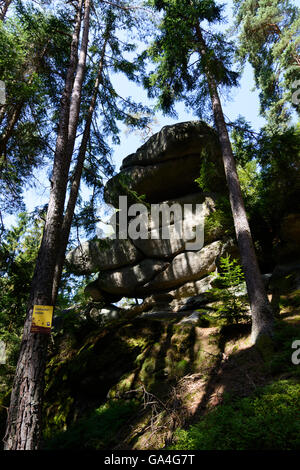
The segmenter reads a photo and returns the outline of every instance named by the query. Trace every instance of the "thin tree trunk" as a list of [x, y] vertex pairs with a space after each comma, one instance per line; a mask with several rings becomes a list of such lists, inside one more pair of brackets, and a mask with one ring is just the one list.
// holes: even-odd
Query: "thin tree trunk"
[[10, 115], [8, 119], [7, 126], [6, 124], [5, 130], [0, 137], [0, 153], [1, 157], [0, 166], [0, 176], [1, 178], [3, 168], [4, 168], [7, 163], [7, 145], [8, 141], [12, 134], [15, 126], [18, 121], [22, 111], [24, 105], [24, 101], [20, 101], [22, 102], [17, 103], [14, 109]]
[[[79, 0], [77, 4], [77, 11], [71, 45], [70, 62], [67, 73], [65, 87], [62, 98], [52, 177], [50, 197], [42, 242], [39, 252], [32, 284], [28, 311], [25, 323], [19, 359], [16, 370], [9, 411], [4, 446], [4, 450], [33, 450], [38, 449], [40, 443], [42, 418], [42, 404], [44, 385], [44, 374], [49, 336], [31, 332], [32, 311], [34, 305], [53, 305], [52, 294], [52, 288], [54, 272], [60, 239], [60, 231], [63, 218], [63, 214], [70, 163], [70, 158], [66, 158], [66, 149], [68, 144], [70, 107], [75, 74], [78, 62], [78, 49], [81, 23], [83, 0]], [[85, 0], [84, 30], [88, 30], [90, 4], [90, 0]], [[82, 61], [80, 73], [83, 73], [84, 65]], [[86, 42], [82, 47], [88, 47]], [[85, 37], [89, 37], [85, 32]], [[80, 99], [80, 94], [76, 96]]]
[[[251, 339], [253, 343], [256, 343], [259, 337], [263, 335], [271, 336], [273, 332], [273, 315], [270, 303], [269, 303], [257, 260], [244, 204], [235, 162], [230, 140], [224, 117], [222, 107], [217, 88], [216, 82], [209, 70], [205, 70], [210, 93], [215, 123], [217, 128], [219, 139], [221, 146], [226, 179], [229, 191], [229, 195], [235, 230], [246, 282], [252, 316], [252, 324]], [[196, 32], [200, 47], [199, 52], [202, 56], [206, 56], [206, 45], [199, 24], [196, 24]]]
[[72, 157], [75, 144], [78, 121], [80, 110], [82, 88], [85, 72], [89, 36], [90, 18], [91, 0], [85, 0], [83, 32], [80, 51], [77, 69], [72, 92], [69, 116], [68, 130], [68, 134], [66, 148], [66, 159], [69, 163], [68, 169], [68, 173]]
[[107, 39], [105, 39], [99, 64], [97, 76], [95, 81], [94, 90], [90, 103], [85, 125], [85, 127], [78, 155], [72, 181], [67, 207], [66, 209], [62, 226], [61, 235], [60, 247], [55, 270], [53, 285], [53, 292], [52, 296], [55, 304], [57, 296], [62, 273], [65, 257], [68, 242], [73, 218], [78, 195], [84, 162], [85, 160], [87, 147], [90, 135], [90, 130], [93, 116], [95, 109], [99, 87], [102, 82], [102, 78], [104, 63], [104, 57], [107, 44]]

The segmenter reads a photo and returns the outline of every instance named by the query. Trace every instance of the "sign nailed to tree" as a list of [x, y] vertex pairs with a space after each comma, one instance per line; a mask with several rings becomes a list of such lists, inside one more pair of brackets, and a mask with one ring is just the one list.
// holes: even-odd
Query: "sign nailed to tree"
[[36, 333], [41, 333], [50, 334], [51, 332], [52, 321], [53, 311], [53, 306], [34, 305], [32, 320], [31, 332]]

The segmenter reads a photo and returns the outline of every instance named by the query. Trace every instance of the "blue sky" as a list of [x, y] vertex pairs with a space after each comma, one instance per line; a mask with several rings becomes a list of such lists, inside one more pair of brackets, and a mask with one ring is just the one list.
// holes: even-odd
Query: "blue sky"
[[[257, 91], [251, 91], [254, 86], [252, 68], [247, 65], [241, 79], [239, 87], [231, 91], [229, 101], [222, 100], [224, 112], [228, 120], [233, 121], [240, 115], [243, 115], [252, 125], [256, 131], [265, 123], [264, 119], [259, 116], [259, 103]], [[135, 152], [139, 146], [143, 145], [143, 140], [141, 136], [134, 133], [128, 133], [123, 125], [121, 128], [121, 145], [114, 147], [113, 160], [117, 172], [122, 162], [123, 158], [130, 154]], [[38, 205], [46, 204], [48, 200], [49, 195], [48, 191], [49, 187], [49, 183], [44, 171], [36, 172], [37, 179], [43, 184], [39, 184], [36, 180], [36, 188], [27, 188], [24, 195], [27, 210], [31, 211]], [[160, 112], [155, 115], [156, 121], [153, 129], [156, 133], [165, 125], [173, 124], [179, 122], [197, 119], [191, 112], [186, 110], [184, 104], [180, 103], [176, 107], [178, 119], [164, 116]], [[140, 101], [146, 104], [153, 104], [147, 99], [147, 94], [144, 90], [120, 76], [115, 78], [118, 83], [119, 92], [125, 96], [132, 96], [136, 101]]]
[[[253, 128], [257, 130], [264, 124], [264, 120], [259, 116], [259, 103], [257, 91], [252, 91], [254, 86], [253, 73], [250, 65], [247, 65], [241, 78], [239, 87], [231, 91], [230, 100], [222, 100], [224, 112], [228, 120], [233, 121], [241, 114], [252, 124]], [[24, 192], [24, 198], [27, 210], [31, 211], [38, 205], [42, 205], [48, 203], [49, 193], [49, 182], [46, 173], [46, 169], [36, 173], [36, 186], [33, 188], [26, 188]], [[121, 136], [121, 145], [114, 147], [113, 162], [117, 170], [118, 170], [124, 157], [133, 152], [143, 143], [142, 137], [133, 133], [128, 134], [123, 126]], [[131, 96], [135, 101], [139, 101], [146, 105], [155, 105], [148, 100], [146, 91], [136, 85], [131, 83], [120, 75], [116, 75], [115, 80], [118, 84], [118, 93], [124, 96]], [[179, 122], [197, 119], [191, 112], [187, 112], [183, 104], [178, 104], [176, 108], [178, 115], [178, 119], [163, 116], [160, 112], [156, 114], [156, 124], [153, 129], [156, 133], [165, 125], [173, 124]], [[231, 0], [226, 3], [226, 15], [229, 23], [224, 26], [226, 28], [231, 25], [232, 19], [232, 2]], [[15, 218], [12, 216], [5, 219], [6, 226], [13, 223]]]
[[[265, 120], [259, 116], [259, 100], [257, 91], [250, 91], [254, 88], [253, 74], [251, 66], [247, 65], [241, 78], [240, 82], [240, 86], [230, 92], [230, 100], [226, 100], [222, 99], [224, 113], [228, 121], [234, 121], [239, 115], [243, 115], [250, 122], [255, 130], [259, 130], [259, 128], [265, 124]], [[121, 163], [123, 158], [129, 154], [134, 152], [143, 142], [142, 138], [132, 133], [128, 135], [124, 130], [121, 136], [121, 145], [115, 148], [114, 155], [114, 159], [117, 169]], [[198, 119], [197, 116], [186, 110], [184, 104], [178, 103], [176, 107], [178, 119], [164, 116], [160, 113], [156, 114], [157, 125], [155, 127], [155, 132], [159, 131], [163, 126], [173, 124], [179, 122]], [[120, 75], [116, 79], [121, 90], [124, 94], [130, 94], [136, 101], [140, 101], [144, 104], [151, 104], [147, 97], [147, 93], [139, 87], [126, 81]]]

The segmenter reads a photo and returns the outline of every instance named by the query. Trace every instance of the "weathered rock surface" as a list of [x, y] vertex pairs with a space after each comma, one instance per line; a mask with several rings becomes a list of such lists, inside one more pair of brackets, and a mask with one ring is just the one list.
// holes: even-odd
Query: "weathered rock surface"
[[168, 263], [163, 261], [148, 259], [144, 259], [139, 264], [122, 268], [117, 271], [108, 271], [99, 273], [99, 276], [97, 281], [99, 288], [112, 294], [119, 294], [130, 297], [136, 295], [138, 286], [143, 285], [150, 281], [156, 274], [160, 272], [168, 266]]
[[216, 241], [196, 252], [191, 251], [182, 253], [176, 256], [165, 270], [159, 274], [143, 288], [139, 289], [139, 292], [142, 293], [150, 290], [161, 290], [172, 289], [177, 286], [184, 284], [190, 281], [198, 280], [207, 275], [216, 269], [216, 258], [220, 255], [222, 248], [222, 241]]
[[104, 271], [118, 268], [130, 264], [134, 264], [143, 258], [142, 254], [137, 249], [129, 239], [123, 240], [118, 240], [106, 239], [104, 240], [94, 240], [83, 242], [80, 246], [68, 253], [66, 260], [71, 269], [77, 274], [88, 274], [98, 272], [100, 269]]
[[203, 121], [189, 121], [163, 127], [160, 132], [155, 134], [143, 145], [138, 149], [136, 153], [130, 155], [124, 159], [120, 170], [136, 165], [140, 165], [145, 166], [151, 164], [181, 157], [199, 152], [200, 147], [213, 153], [220, 153], [218, 145], [215, 131], [211, 128]]
[[115, 307], [109, 307], [98, 309], [94, 307], [89, 312], [89, 316], [92, 320], [101, 325], [101, 324], [106, 325], [110, 323], [110, 322], [114, 322], [124, 317], [124, 313], [121, 308]]
[[[196, 251], [198, 245], [198, 250], [203, 246], [205, 233], [205, 218], [209, 216], [215, 209], [215, 203], [212, 197], [206, 197], [194, 195], [191, 198], [187, 197], [173, 201], [166, 201], [165, 204], [170, 208], [176, 203], [181, 206], [186, 205], [180, 214], [170, 213], [170, 224], [165, 224], [161, 221], [159, 226], [157, 221], [150, 218], [148, 224], [143, 230], [143, 236], [133, 241], [134, 245], [147, 257], [160, 258], [170, 258], [186, 250], [192, 249]], [[209, 241], [214, 241], [213, 238], [218, 239], [222, 235], [220, 230], [215, 230], [214, 237], [210, 237]], [[129, 231], [132, 224], [136, 225], [138, 217], [129, 222]], [[195, 207], [197, 203], [201, 208], [197, 211]]]
[[140, 196], [145, 195], [147, 202], [153, 203], [172, 198], [177, 198], [193, 192], [201, 192], [195, 180], [199, 176], [202, 162], [208, 159], [213, 165], [210, 170], [214, 172], [214, 190], [223, 192], [226, 187], [220, 148], [215, 131], [202, 121], [194, 121], [164, 127], [160, 132], [154, 135], [135, 153], [125, 158], [120, 172], [108, 181], [104, 192], [105, 201], [117, 207], [119, 195], [126, 194], [130, 195], [130, 191], [134, 191]]
[[[143, 167], [137, 166], [127, 168], [108, 181], [105, 190], [105, 201], [115, 206], [118, 204], [118, 198], [120, 194], [130, 194], [126, 187], [131, 191], [135, 191], [140, 196], [145, 196], [146, 201], [150, 203], [155, 203], [166, 199], [173, 198], [192, 192], [200, 191], [198, 185], [194, 181], [195, 175], [199, 175], [201, 166], [201, 160], [199, 154], [194, 154], [179, 159], [167, 161]], [[129, 201], [134, 203], [134, 200]]]
[[103, 290], [99, 287], [98, 281], [93, 281], [86, 286], [85, 291], [84, 291], [87, 296], [91, 297], [94, 301], [99, 302], [101, 302], [103, 305], [108, 304], [115, 303], [121, 300], [122, 299], [122, 295], [118, 294], [112, 294]]
[[180, 299], [193, 296], [194, 295], [198, 296], [205, 293], [212, 288], [212, 283], [215, 277], [213, 274], [203, 278], [199, 280], [191, 281], [184, 284], [175, 290], [170, 292], [174, 299]]
[[[135, 153], [125, 158], [119, 174], [109, 180], [105, 188], [105, 200], [118, 208], [119, 196], [130, 195], [127, 202], [129, 208], [125, 223], [126, 240], [120, 239], [125, 234], [118, 228], [116, 240], [105, 239], [86, 242], [68, 254], [67, 261], [72, 270], [79, 274], [99, 272], [98, 278], [87, 286], [85, 292], [96, 302], [104, 304], [115, 302], [124, 296], [145, 299], [140, 311], [158, 310], [174, 312], [189, 308], [206, 300], [206, 291], [211, 288], [212, 274], [217, 269], [219, 257], [229, 252], [234, 253], [234, 244], [228, 241], [221, 228], [217, 223], [214, 230], [205, 231], [205, 221], [215, 212], [218, 202], [218, 198], [227, 192], [219, 144], [215, 131], [201, 121], [181, 123], [165, 127], [158, 133], [154, 135]], [[213, 174], [212, 193], [204, 193], [194, 181], [200, 174], [200, 167], [205, 160]], [[146, 196], [146, 205], [132, 208], [131, 203], [143, 203], [143, 199], [132, 197], [133, 193]], [[116, 215], [116, 221], [121, 222], [125, 209]]]

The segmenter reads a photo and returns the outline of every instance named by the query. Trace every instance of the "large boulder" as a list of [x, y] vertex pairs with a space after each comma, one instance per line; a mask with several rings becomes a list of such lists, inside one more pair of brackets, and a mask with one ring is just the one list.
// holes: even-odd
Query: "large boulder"
[[199, 185], [194, 181], [200, 172], [201, 164], [201, 160], [199, 154], [193, 154], [179, 159], [167, 161], [146, 166], [136, 166], [125, 169], [109, 180], [105, 188], [104, 196], [106, 202], [118, 208], [118, 199], [119, 195], [127, 195], [130, 203], [138, 202], [132, 195], [133, 190], [139, 196], [144, 196], [147, 203], [153, 203], [161, 201], [165, 199], [172, 198], [192, 192], [199, 191]]
[[89, 274], [98, 272], [99, 270], [103, 271], [115, 269], [128, 265], [134, 264], [143, 258], [143, 256], [129, 239], [121, 240], [106, 239], [102, 240], [93, 240], [84, 242], [75, 249], [68, 253], [66, 259], [67, 264], [72, 271], [77, 274]]
[[226, 187], [220, 147], [217, 136], [214, 130], [202, 121], [180, 123], [164, 127], [160, 132], [154, 135], [135, 153], [125, 158], [120, 172], [108, 181], [104, 193], [105, 201], [118, 208], [118, 195], [127, 195], [133, 203], [132, 192], [139, 196], [145, 196], [146, 202], [153, 203], [185, 195], [200, 190], [195, 180], [200, 174], [201, 166], [204, 160], [211, 164], [210, 168], [211, 176], [214, 180], [214, 189], [222, 191]]
[[93, 281], [86, 286], [84, 292], [86, 296], [90, 297], [94, 300], [93, 301], [101, 303], [103, 305], [107, 305], [113, 303], [119, 302], [122, 298], [123, 296], [119, 294], [113, 294], [106, 292], [101, 289], [100, 289], [99, 285], [97, 281]]
[[190, 281], [177, 288], [176, 290], [170, 292], [174, 299], [190, 298], [195, 295], [199, 296], [206, 293], [210, 289], [213, 287], [213, 281], [215, 278], [215, 274], [211, 274], [199, 280]]
[[[132, 241], [137, 248], [141, 252], [147, 257], [169, 259], [173, 257], [181, 252], [191, 250], [197, 251], [202, 248], [205, 240], [205, 219], [215, 210], [215, 201], [212, 195], [206, 197], [197, 193], [179, 199], [165, 202], [167, 208], [172, 208], [176, 203], [180, 213], [171, 212], [169, 219], [170, 223], [163, 223], [162, 217], [155, 220], [150, 217], [146, 225], [141, 232], [142, 236]], [[209, 241], [213, 241], [221, 237], [221, 231], [217, 228]], [[131, 225], [136, 226], [141, 218], [137, 217], [129, 222], [129, 234]], [[198, 204], [198, 208], [194, 207]], [[207, 242], [209, 237], [206, 237]]]
[[148, 141], [139, 148], [135, 153], [128, 156], [122, 162], [121, 170], [137, 165], [143, 166], [183, 157], [187, 155], [199, 153], [200, 149], [205, 149], [213, 154], [220, 153], [216, 132], [203, 121], [189, 121], [170, 125], [162, 127], [161, 131], [150, 137]]
[[135, 297], [138, 287], [147, 283], [158, 273], [159, 273], [168, 266], [168, 263], [162, 261], [150, 259], [145, 259], [133, 266], [127, 266], [118, 270], [112, 271], [100, 272], [97, 282], [100, 289], [106, 292], [113, 294], [121, 295], [129, 297]]
[[[167, 126], [153, 136], [133, 154], [124, 159], [119, 173], [106, 184], [104, 194], [105, 200], [118, 209], [113, 216], [116, 239], [93, 240], [82, 244], [67, 255], [67, 264], [77, 274], [98, 273], [98, 277], [85, 288], [86, 294], [101, 305], [117, 302], [122, 296], [140, 298], [144, 299], [143, 308], [162, 308], [171, 312], [202, 301], [210, 287], [213, 278], [212, 274], [218, 267], [220, 257], [235, 250], [234, 245], [229, 240], [220, 223], [215, 223], [214, 217], [218, 219], [218, 199], [227, 193], [227, 189], [219, 142], [215, 131], [202, 121], [193, 121]], [[210, 192], [204, 192], [194, 180], [201, 175], [202, 179], [207, 174], [206, 186]], [[119, 208], [119, 196], [128, 196], [127, 201], [123, 199]], [[197, 302], [187, 300], [197, 295]], [[207, 218], [211, 216], [210, 223], [206, 226]], [[141, 203], [132, 207], [131, 203]]]
[[152, 291], [167, 290], [184, 284], [190, 281], [198, 280], [207, 275], [216, 269], [216, 260], [221, 254], [223, 245], [221, 241], [217, 241], [204, 247], [200, 250], [195, 252], [193, 251], [185, 252], [175, 256], [169, 266], [160, 273], [150, 282], [137, 290], [141, 294]]
[[172, 310], [172, 311], [181, 309], [187, 305], [202, 304], [207, 302], [210, 298], [208, 292], [213, 286], [213, 282], [215, 278], [215, 272], [199, 280], [188, 282], [173, 290], [163, 291], [159, 291], [145, 298], [143, 303], [145, 306], [145, 310], [155, 310], [159, 309], [168, 310]]

